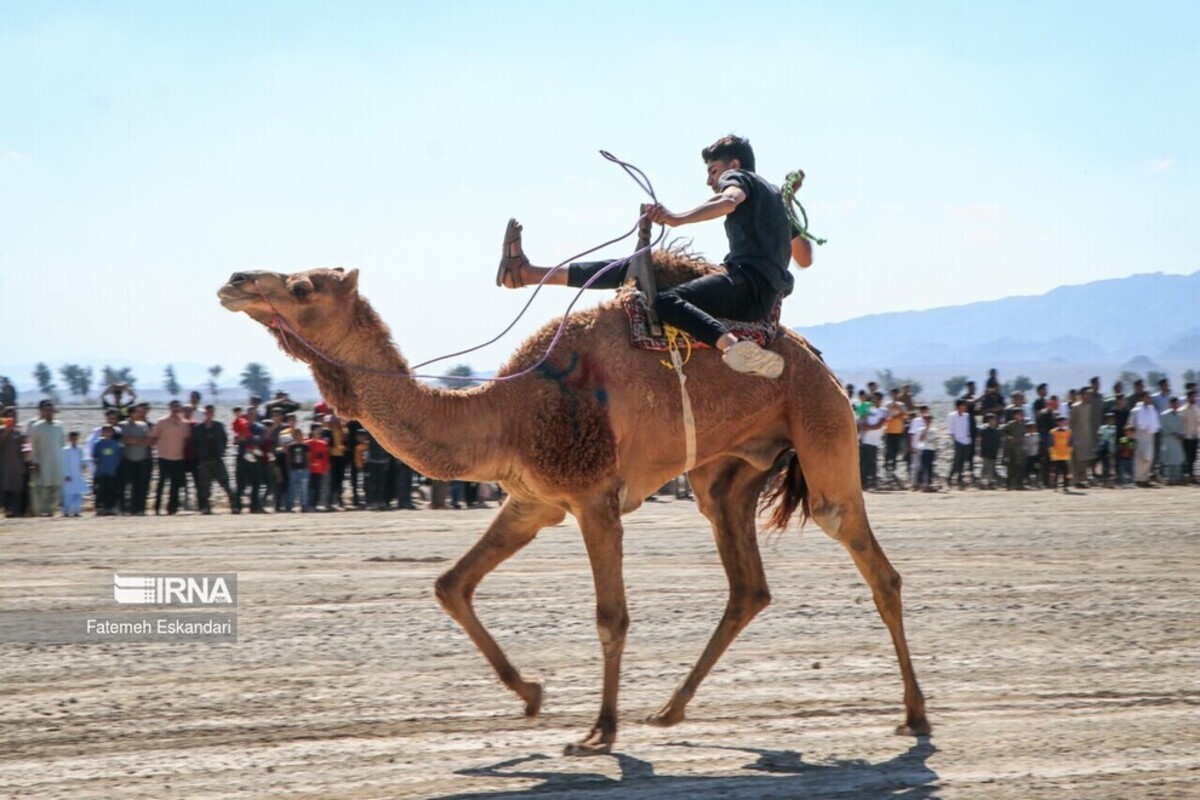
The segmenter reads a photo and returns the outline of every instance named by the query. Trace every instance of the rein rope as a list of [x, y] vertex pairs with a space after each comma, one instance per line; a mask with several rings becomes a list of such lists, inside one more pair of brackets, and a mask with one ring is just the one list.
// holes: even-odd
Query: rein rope
[[[422, 362], [406, 370], [382, 369], [351, 364], [334, 357], [309, 342], [286, 321], [264, 292], [256, 287], [259, 295], [275, 315], [270, 326], [280, 331], [280, 337], [288, 353], [296, 360], [301, 360], [288, 340], [292, 339], [325, 362], [347, 370], [377, 375], [411, 378], [440, 379], [445, 377], [415, 373], [417, 369], [451, 358], [471, 353], [493, 344], [507, 334], [525, 314], [548, 279], [572, 262], [631, 236], [637, 231], [643, 219], [642, 214], [628, 232], [572, 256], [553, 266], [537, 285], [529, 299], [511, 323], [493, 338], [479, 345]], [[510, 375], [471, 379], [483, 382], [499, 382], [517, 379], [535, 371], [545, 363], [562, 337], [570, 312], [586, 290], [602, 276], [629, 263], [643, 254], [649, 254], [666, 236], [666, 227], [661, 225], [659, 235], [645, 247], [624, 258], [617, 259], [600, 270], [581, 286], [567, 307], [556, 331], [544, 354], [533, 364], [525, 369]], [[650, 180], [638, 167], [622, 160], [607, 151], [600, 150], [601, 156], [622, 168], [631, 179], [657, 203], [657, 198]]]
[[[801, 203], [795, 199], [795, 194], [799, 189], [805, 177], [803, 170], [796, 170], [787, 174], [781, 192], [786, 212], [794, 228], [800, 236], [813, 242], [818, 246], [827, 243], [826, 239], [817, 238], [810, 234], [808, 229], [809, 224], [807, 214]], [[798, 208], [799, 219], [796, 212]]]

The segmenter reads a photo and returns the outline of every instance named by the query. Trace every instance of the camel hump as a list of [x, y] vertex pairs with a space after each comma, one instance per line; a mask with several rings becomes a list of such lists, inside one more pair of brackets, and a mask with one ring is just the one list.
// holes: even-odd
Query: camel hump
[[721, 266], [710, 263], [699, 257], [690, 255], [678, 249], [655, 250], [652, 255], [652, 263], [656, 285], [659, 290], [670, 288], [721, 270]]

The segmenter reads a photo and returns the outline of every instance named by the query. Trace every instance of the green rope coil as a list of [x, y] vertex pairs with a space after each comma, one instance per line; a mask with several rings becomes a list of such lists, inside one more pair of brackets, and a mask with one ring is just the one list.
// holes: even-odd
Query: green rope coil
[[794, 228], [800, 236], [811, 241], [819, 246], [825, 244], [827, 240], [815, 237], [809, 233], [807, 213], [800, 202], [795, 199], [795, 195], [806, 176], [802, 170], [797, 170], [787, 174], [781, 192], [787, 214]]

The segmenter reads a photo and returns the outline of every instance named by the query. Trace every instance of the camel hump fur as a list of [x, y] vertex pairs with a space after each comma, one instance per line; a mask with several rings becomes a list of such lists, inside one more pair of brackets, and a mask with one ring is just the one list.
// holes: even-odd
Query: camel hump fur
[[[309, 365], [325, 400], [344, 418], [356, 418], [394, 455], [431, 477], [500, 482], [508, 496], [478, 543], [435, 583], [436, 599], [481, 651], [502, 682], [522, 699], [527, 716], [541, 711], [542, 684], [522, 675], [476, 616], [472, 598], [486, 575], [533, 540], [541, 529], [574, 515], [585, 541], [596, 588], [596, 622], [605, 666], [600, 711], [592, 730], [565, 750], [572, 755], [608, 753], [616, 737], [620, 664], [629, 622], [622, 571], [622, 517], [685, 468], [685, 438], [679, 377], [662, 363], [663, 354], [631, 347], [626, 313], [614, 299], [568, 317], [554, 351], [540, 364], [560, 324], [551, 322], [522, 344], [498, 373], [516, 378], [459, 391], [434, 388], [413, 379], [385, 324], [358, 291], [358, 270], [316, 269], [298, 273], [238, 272], [217, 292], [223, 306], [263, 324], [286, 352]], [[714, 351], [695, 351], [684, 369], [695, 420], [696, 459], [689, 476], [699, 511], [708, 519], [731, 590], [724, 611], [707, 647], [680, 687], [648, 721], [661, 726], [679, 724], [701, 682], [744, 627], [771, 601], [758, 546], [758, 517], [765, 501], [769, 524], [782, 529], [797, 510], [843, 545], [870, 587], [880, 616], [892, 639], [902, 675], [905, 721], [898, 731], [921, 736], [931, 731], [903, 629], [899, 579], [872, 533], [859, 483], [857, 432], [853, 412], [835, 376], [802, 337], [785, 329], [771, 346], [787, 363], [778, 381], [730, 371]], [[674, 285], [720, 268], [676, 251], [657, 251], [653, 260], [660, 287]]]

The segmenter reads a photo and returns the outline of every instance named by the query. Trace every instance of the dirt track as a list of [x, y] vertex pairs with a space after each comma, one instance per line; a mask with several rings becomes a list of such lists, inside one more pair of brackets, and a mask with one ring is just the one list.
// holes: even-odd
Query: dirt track
[[689, 502], [650, 504], [627, 519], [626, 570], [633, 623], [625, 659], [619, 756], [569, 760], [557, 754], [590, 726], [598, 706], [601, 658], [594, 630], [591, 579], [575, 525], [552, 528], [482, 585], [477, 598], [481, 616], [520, 669], [546, 679], [547, 698], [540, 719], [526, 723], [518, 700], [500, 685], [470, 642], [432, 600], [432, 580], [480, 534], [493, 511], [78, 520], [4, 522], [0, 530], [3, 608], [112, 607], [96, 590], [115, 570], [239, 572], [239, 644], [1, 645], [0, 795], [51, 797], [517, 797], [787, 797], [1200, 798], [1200, 656], [1195, 578], [1200, 572], [1200, 491], [1182, 488], [1064, 495], [1046, 492], [871, 495], [869, 505], [877, 536], [905, 579], [906, 623], [935, 731], [928, 740], [892, 736], [902, 716], [900, 683], [890, 643], [864, 585], [844, 552], [814, 527], [762, 544], [775, 603], [741, 636], [700, 690], [682, 726], [649, 728], [638, 721], [664, 701], [701, 651], [721, 613], [726, 586], [706, 525]]

